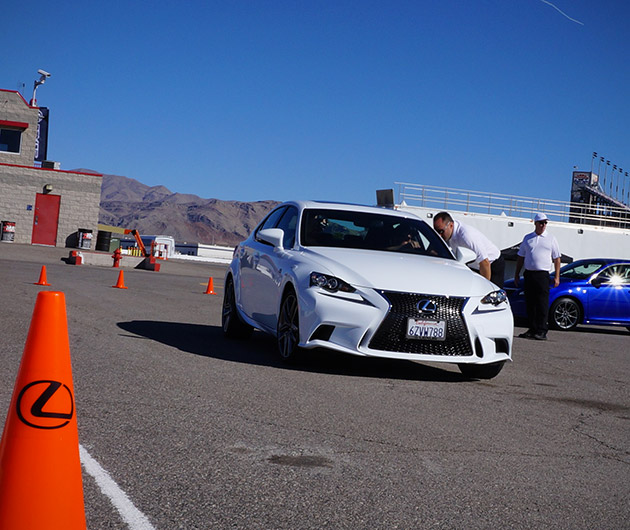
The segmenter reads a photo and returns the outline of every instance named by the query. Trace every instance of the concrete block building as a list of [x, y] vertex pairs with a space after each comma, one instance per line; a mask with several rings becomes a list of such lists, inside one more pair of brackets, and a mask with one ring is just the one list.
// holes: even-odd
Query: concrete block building
[[0, 222], [1, 243], [16, 243], [74, 247], [83, 242], [83, 248], [94, 248], [96, 239], [102, 179], [102, 175], [61, 170], [58, 162], [42, 161], [40, 167], [35, 166], [36, 153], [38, 149], [40, 113], [39, 107], [29, 105], [19, 92], [0, 89]]

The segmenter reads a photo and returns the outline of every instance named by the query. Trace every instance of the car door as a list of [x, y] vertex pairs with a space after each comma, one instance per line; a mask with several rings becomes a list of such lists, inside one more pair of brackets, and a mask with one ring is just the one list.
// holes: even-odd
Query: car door
[[249, 239], [241, 245], [240, 268], [240, 279], [238, 303], [242, 311], [249, 317], [258, 322], [262, 323], [261, 318], [265, 295], [262, 290], [264, 286], [268, 259], [266, 257], [261, 266], [261, 256], [267, 255], [269, 245], [257, 239], [257, 233], [264, 228], [273, 228], [286, 210], [287, 206], [281, 206], [270, 213], [259, 225]]
[[591, 322], [611, 322], [630, 323], [630, 264], [616, 264], [608, 267], [599, 273], [596, 278], [591, 280], [591, 284], [588, 288], [588, 306], [586, 318]]

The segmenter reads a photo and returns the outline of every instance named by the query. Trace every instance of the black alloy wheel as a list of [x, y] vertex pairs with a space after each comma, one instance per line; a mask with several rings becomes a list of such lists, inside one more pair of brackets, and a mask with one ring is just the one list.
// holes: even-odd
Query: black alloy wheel
[[573, 298], [563, 297], [554, 301], [550, 309], [549, 321], [551, 325], [554, 329], [566, 331], [575, 329], [582, 319], [581, 307], [579, 305]]
[[277, 327], [277, 341], [279, 353], [283, 361], [288, 362], [294, 361], [299, 351], [299, 309], [297, 297], [293, 290], [289, 289], [285, 294], [281, 303]]

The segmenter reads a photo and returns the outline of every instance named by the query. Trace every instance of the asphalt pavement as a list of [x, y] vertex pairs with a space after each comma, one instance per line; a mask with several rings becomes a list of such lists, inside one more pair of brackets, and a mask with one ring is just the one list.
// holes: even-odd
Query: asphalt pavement
[[[277, 360], [274, 340], [258, 332], [248, 341], [229, 341], [222, 336], [220, 321], [225, 266], [169, 260], [159, 272], [124, 269], [125, 290], [114, 289], [119, 270], [107, 267], [66, 265], [67, 249], [1, 243], [0, 248], [0, 415], [7, 412], [37, 293], [43, 289], [65, 292], [80, 442], [155, 529], [474, 528], [620, 529], [629, 527], [630, 471], [629, 333], [625, 328], [583, 327], [574, 332], [550, 332], [546, 343], [515, 338], [513, 360], [494, 380], [466, 381], [455, 366], [391, 361], [344, 356], [319, 350], [306, 352], [298, 364], [288, 367]], [[89, 529], [126, 528], [126, 522], [89, 473], [83, 473], [86, 517]], [[51, 287], [34, 286], [44, 264]], [[210, 276], [217, 295], [204, 294]]]

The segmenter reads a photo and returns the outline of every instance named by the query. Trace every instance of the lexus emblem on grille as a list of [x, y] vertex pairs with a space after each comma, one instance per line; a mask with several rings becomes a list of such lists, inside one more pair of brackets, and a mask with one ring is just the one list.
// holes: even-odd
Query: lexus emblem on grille
[[416, 307], [420, 313], [427, 314], [435, 314], [437, 310], [437, 304], [431, 300], [423, 299], [418, 302]]

